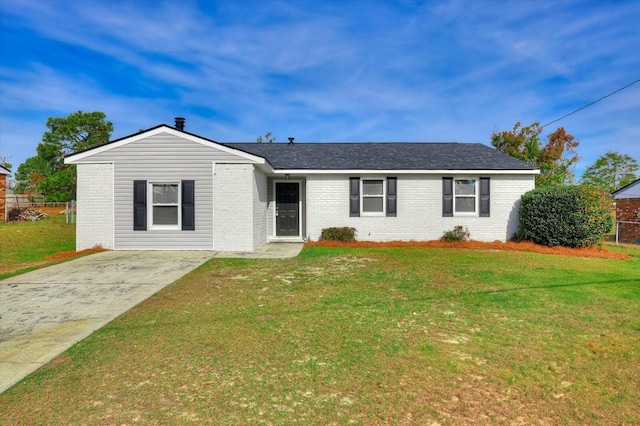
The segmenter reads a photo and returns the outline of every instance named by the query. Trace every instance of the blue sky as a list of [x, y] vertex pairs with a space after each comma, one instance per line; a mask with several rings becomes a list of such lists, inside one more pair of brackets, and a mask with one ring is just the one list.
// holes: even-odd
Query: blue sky
[[[640, 1], [344, 1], [260, 1], [228, 0], [224, 1], [2, 0], [0, 4], [0, 155], [8, 157], [14, 171], [26, 158], [35, 155], [49, 116], [63, 117], [75, 111], [103, 111], [114, 125], [114, 139], [163, 123], [172, 125], [174, 116], [186, 117], [186, 130], [222, 142], [251, 142], [270, 130], [280, 143], [293, 135], [297, 142], [426, 141], [480, 142], [489, 145], [492, 131], [510, 130], [516, 122], [545, 124], [640, 78]], [[640, 82], [545, 129], [545, 135], [561, 125], [580, 142], [578, 173], [611, 149], [640, 160]]]

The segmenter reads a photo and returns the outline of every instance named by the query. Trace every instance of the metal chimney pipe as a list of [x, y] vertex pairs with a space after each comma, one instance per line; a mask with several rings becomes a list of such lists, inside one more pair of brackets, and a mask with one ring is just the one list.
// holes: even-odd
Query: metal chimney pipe
[[179, 117], [175, 117], [175, 127], [177, 130], [184, 131], [185, 119], [186, 118]]

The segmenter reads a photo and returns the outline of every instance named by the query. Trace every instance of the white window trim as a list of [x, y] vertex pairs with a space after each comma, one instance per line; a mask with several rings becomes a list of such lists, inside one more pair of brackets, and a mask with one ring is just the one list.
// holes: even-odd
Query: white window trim
[[[385, 177], [360, 177], [360, 216], [386, 216], [387, 183]], [[364, 181], [382, 181], [382, 196], [378, 195], [372, 196], [364, 196]], [[383, 207], [381, 212], [366, 212], [364, 209], [364, 198], [379, 198], [382, 197], [382, 207]]]
[[[475, 217], [479, 217], [479, 204], [480, 196], [479, 192], [480, 188], [479, 183], [480, 180], [479, 177], [471, 177], [459, 176], [453, 178], [453, 213], [454, 217], [458, 216]], [[456, 198], [461, 197], [470, 198], [470, 195], [456, 195], [456, 182], [461, 180], [474, 180], [475, 194], [475, 203], [474, 212], [458, 212], [456, 209]]]
[[[149, 206], [147, 209], [147, 221], [149, 225], [148, 230], [180, 230], [181, 228], [182, 216], [181, 218], [182, 211], [181, 207], [182, 203], [181, 197], [182, 197], [181, 181], [149, 181], [147, 191], [147, 205]], [[153, 185], [163, 185], [161, 184], [170, 185], [178, 185], [178, 200], [176, 205], [177, 209], [178, 223], [175, 225], [155, 225], [153, 221], [153, 209], [155, 205], [153, 202]], [[172, 206], [175, 204], [158, 204], [158, 206], [166, 205], [168, 206]]]

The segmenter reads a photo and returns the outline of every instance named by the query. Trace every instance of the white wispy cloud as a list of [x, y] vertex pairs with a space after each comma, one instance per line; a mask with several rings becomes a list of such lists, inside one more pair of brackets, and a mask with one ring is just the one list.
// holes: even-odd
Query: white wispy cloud
[[[515, 122], [548, 122], [640, 77], [640, 58], [631, 52], [640, 51], [640, 3], [629, 1], [609, 5], [596, 2], [501, 2], [497, 8], [486, 2], [452, 1], [416, 3], [358, 2], [190, 2], [110, 1], [74, 2], [6, 0], [0, 6], [2, 32], [14, 35], [22, 51], [15, 55], [0, 55], [0, 140], [10, 136], [21, 143], [0, 145], [0, 151], [9, 150], [22, 159], [33, 154], [48, 115], [63, 116], [79, 109], [104, 111], [115, 124], [115, 137], [171, 120], [174, 115], [187, 116], [187, 129], [217, 140], [251, 140], [271, 129], [280, 141], [291, 135], [298, 140], [448, 140], [489, 142], [491, 131], [510, 129]], [[579, 150], [586, 164], [611, 148], [640, 157], [638, 124], [640, 84], [556, 124], [564, 126], [582, 142]], [[39, 128], [32, 142], [23, 142], [23, 132], [15, 126]]]

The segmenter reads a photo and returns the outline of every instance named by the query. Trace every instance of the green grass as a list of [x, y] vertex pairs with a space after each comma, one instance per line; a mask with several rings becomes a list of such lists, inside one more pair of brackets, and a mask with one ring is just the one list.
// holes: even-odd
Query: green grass
[[0, 279], [7, 278], [30, 270], [60, 262], [62, 260], [46, 260], [46, 258], [57, 253], [75, 250], [75, 224], [67, 224], [64, 217], [53, 217], [33, 222], [5, 223], [0, 224]]
[[470, 423], [593, 424], [637, 424], [640, 417], [640, 250], [626, 249], [633, 260], [587, 259], [529, 253], [427, 248], [351, 249], [306, 247], [298, 258], [284, 260], [214, 259], [90, 336], [0, 396], [0, 424], [204, 424], [466, 424]]

